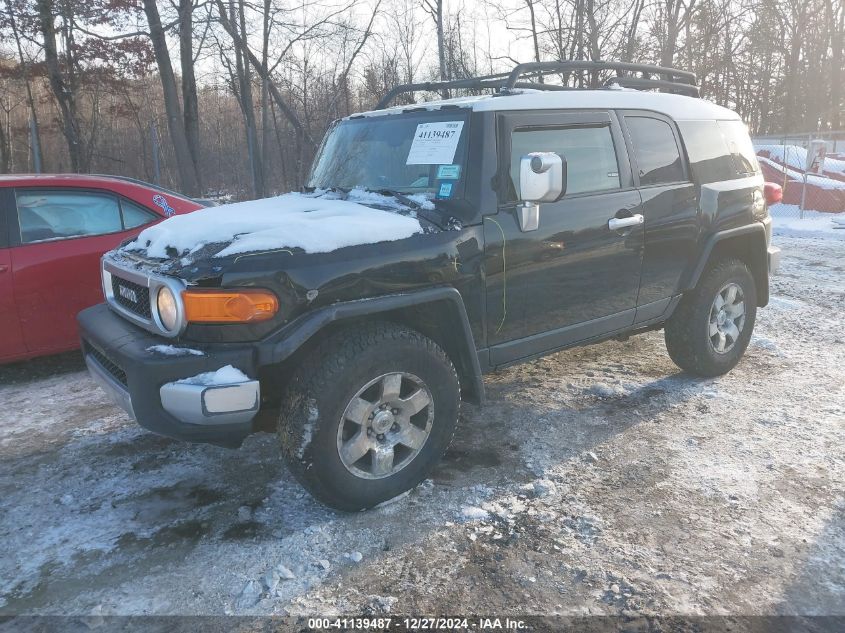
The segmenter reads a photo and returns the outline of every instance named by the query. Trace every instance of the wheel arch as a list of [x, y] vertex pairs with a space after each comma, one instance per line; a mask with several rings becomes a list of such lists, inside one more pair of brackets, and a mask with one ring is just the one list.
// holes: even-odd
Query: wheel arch
[[264, 341], [259, 350], [260, 365], [270, 365], [283, 368], [297, 363], [299, 359], [323, 339], [340, 328], [376, 318], [401, 324], [418, 331], [438, 343], [454, 363], [461, 382], [462, 399], [480, 405], [484, 400], [484, 389], [481, 370], [465, 307], [460, 293], [454, 287], [437, 287], [419, 291], [333, 304], [304, 315]]
[[704, 272], [721, 260], [728, 258], [735, 258], [745, 263], [751, 272], [755, 282], [758, 308], [766, 306], [769, 300], [769, 283], [766, 233], [763, 224], [753, 224], [717, 232], [708, 239], [701, 255], [682, 286], [684, 292], [695, 288]]

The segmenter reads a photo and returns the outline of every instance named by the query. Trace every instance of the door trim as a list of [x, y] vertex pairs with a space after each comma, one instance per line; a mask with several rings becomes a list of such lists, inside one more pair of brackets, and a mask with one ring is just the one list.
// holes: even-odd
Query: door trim
[[614, 314], [536, 334], [519, 339], [498, 344], [489, 348], [489, 361], [491, 365], [497, 366], [553, 352], [586, 340], [603, 336], [611, 332], [628, 328], [633, 325], [636, 312], [635, 307]]

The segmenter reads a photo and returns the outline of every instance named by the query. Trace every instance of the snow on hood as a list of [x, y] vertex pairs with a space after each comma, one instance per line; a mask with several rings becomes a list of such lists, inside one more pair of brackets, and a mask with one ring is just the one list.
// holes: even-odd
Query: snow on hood
[[[404, 239], [424, 230], [409, 207], [392, 197], [353, 189], [345, 199], [332, 192], [319, 192], [312, 194], [291, 193], [275, 197], [207, 208], [189, 214], [174, 216], [141, 232], [135, 240], [124, 246], [121, 250], [144, 253], [149, 258], [185, 257], [209, 244], [228, 244], [214, 256], [219, 257], [252, 252], [291, 248], [300, 248], [309, 253], [329, 252], [343, 247]], [[432, 203], [422, 195], [410, 198], [423, 208], [433, 208]], [[354, 200], [370, 204], [378, 204], [396, 211], [372, 208]]]

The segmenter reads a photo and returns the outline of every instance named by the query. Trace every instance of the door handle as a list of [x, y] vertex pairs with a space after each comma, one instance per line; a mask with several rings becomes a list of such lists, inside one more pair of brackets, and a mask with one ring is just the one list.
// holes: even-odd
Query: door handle
[[8, 271], [9, 270], [9, 266], [7, 265], [0, 265], [0, 273], [3, 273]]
[[635, 214], [629, 217], [619, 218], [611, 218], [608, 222], [608, 228], [611, 230], [616, 231], [630, 227], [640, 225], [644, 223], [644, 217], [640, 214]]

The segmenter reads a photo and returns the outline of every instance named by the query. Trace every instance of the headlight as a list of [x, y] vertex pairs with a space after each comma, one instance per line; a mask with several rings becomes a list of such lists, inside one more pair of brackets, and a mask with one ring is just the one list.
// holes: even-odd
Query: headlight
[[158, 290], [157, 299], [157, 308], [159, 319], [164, 328], [170, 332], [174, 332], [178, 326], [178, 312], [177, 301], [171, 289], [167, 286], [163, 286]]

